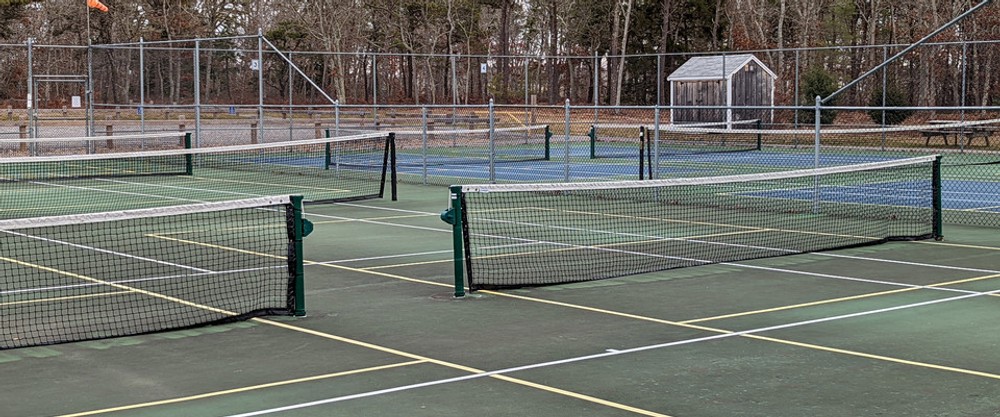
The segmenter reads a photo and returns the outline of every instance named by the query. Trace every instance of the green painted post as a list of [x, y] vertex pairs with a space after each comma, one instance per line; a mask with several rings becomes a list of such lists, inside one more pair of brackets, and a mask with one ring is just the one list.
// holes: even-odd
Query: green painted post
[[393, 201], [398, 201], [398, 193], [397, 188], [398, 184], [397, 167], [397, 157], [396, 150], [395, 133], [389, 133], [389, 143], [390, 155], [389, 159], [390, 165], [391, 199]]
[[933, 164], [932, 173], [933, 224], [933, 235], [936, 240], [943, 240], [943, 224], [942, 185], [941, 162], [942, 156], [938, 155]]
[[302, 196], [291, 196], [291, 205], [293, 224], [293, 233], [292, 240], [294, 259], [289, 260], [289, 266], [293, 287], [292, 292], [294, 300], [294, 316], [306, 316], [305, 303], [304, 278], [304, 260], [303, 239], [311, 230], [311, 223], [307, 227], [308, 220], [303, 219]]
[[[185, 175], [193, 175], [193, 154], [189, 153], [185, 155]], [[185, 133], [184, 140], [184, 149], [192, 149], [192, 134], [189, 132]]]
[[450, 193], [451, 206], [449, 210], [442, 214], [442, 219], [451, 224], [453, 233], [454, 288], [454, 295], [456, 298], [465, 296], [464, 262], [465, 260], [464, 252], [463, 209], [462, 205], [463, 193], [461, 186], [451, 186]]
[[[330, 166], [330, 162], [332, 158], [331, 147], [330, 142], [326, 142], [324, 145], [325, 156], [324, 159], [324, 169], [329, 171]], [[326, 131], [326, 138], [331, 138], [330, 132], [331, 134], [329, 127]]]
[[545, 127], [545, 141], [544, 160], [551, 160], [550, 153], [551, 139], [553, 135], [548, 124]]
[[596, 125], [592, 125], [590, 131], [589, 130], [588, 135], [590, 142], [590, 159], [597, 159], [596, 152], [596, 142], [597, 138]]
[[762, 123], [761, 119], [758, 119], [755, 124], [758, 131], [756, 137], [757, 142], [756, 143], [756, 149], [754, 149], [759, 151], [762, 150]]

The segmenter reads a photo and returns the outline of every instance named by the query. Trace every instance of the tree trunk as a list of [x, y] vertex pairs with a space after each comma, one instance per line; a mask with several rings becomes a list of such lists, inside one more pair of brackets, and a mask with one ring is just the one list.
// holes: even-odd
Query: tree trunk
[[[509, 68], [510, 42], [510, 17], [512, 2], [508, 0], [501, 1], [500, 20], [500, 29], [499, 38], [500, 54], [499, 65], [501, 73], [502, 84], [505, 90], [509, 88], [511, 80], [511, 69]], [[508, 91], [502, 91], [505, 96]]]
[[622, 51], [621, 62], [618, 68], [616, 93], [615, 102], [616, 107], [621, 105], [622, 86], [623, 84], [625, 61], [625, 56], [624, 54], [627, 50], [627, 44], [629, 29], [630, 18], [632, 7], [632, 0], [628, 0], [627, 3], [625, 13], [624, 27], [622, 32], [621, 49]]
[[548, 67], [549, 83], [549, 104], [558, 104], [560, 94], [559, 83], [559, 74], [557, 69], [559, 49], [558, 48], [559, 41], [558, 18], [558, 0], [550, 0], [549, 7], [548, 25], [549, 33], [549, 63]]

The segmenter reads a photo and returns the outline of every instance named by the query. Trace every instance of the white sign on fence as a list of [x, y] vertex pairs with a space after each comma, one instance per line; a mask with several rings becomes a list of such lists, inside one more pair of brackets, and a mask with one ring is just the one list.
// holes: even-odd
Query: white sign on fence
[[74, 108], [78, 108], [82, 107], [82, 103], [81, 98], [80, 96], [72, 96], [71, 99], [71, 107]]

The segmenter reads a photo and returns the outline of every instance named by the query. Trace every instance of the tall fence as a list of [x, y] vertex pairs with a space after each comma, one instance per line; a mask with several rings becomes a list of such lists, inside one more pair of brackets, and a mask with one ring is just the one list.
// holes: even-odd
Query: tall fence
[[[8, 86], [0, 112], [0, 138], [15, 139], [117, 135], [150, 132], [189, 131], [197, 146], [284, 141], [371, 130], [398, 131], [403, 180], [421, 184], [522, 181], [576, 181], [712, 175], [794, 169], [813, 165], [844, 164], [930, 153], [944, 153], [949, 192], [986, 197], [975, 205], [949, 209], [949, 221], [1000, 227], [998, 173], [1000, 150], [992, 120], [1000, 117], [994, 98], [999, 81], [990, 70], [1000, 41], [926, 44], [845, 94], [835, 105], [825, 107], [819, 144], [811, 130], [812, 103], [804, 97], [816, 84], [817, 67], [836, 83], [852, 79], [903, 47], [895, 46], [750, 51], [776, 74], [773, 106], [751, 108], [762, 115], [757, 126], [724, 126], [731, 134], [703, 131], [695, 139], [660, 130], [677, 111], [696, 109], [724, 112], [748, 107], [670, 105], [668, 76], [694, 54], [609, 57], [515, 57], [407, 55], [279, 51], [262, 36], [92, 46], [0, 45], [0, 82]], [[892, 90], [914, 100], [910, 107], [891, 107]], [[668, 152], [684, 142], [713, 151]], [[2, 150], [5, 155], [18, 155], [27, 147], [13, 141]], [[837, 129], [864, 129], [832, 134]], [[455, 165], [457, 156], [470, 162]], [[618, 102], [642, 105], [603, 105]], [[961, 124], [979, 119], [980, 125]]]
[[[92, 75], [94, 106], [136, 110], [142, 102], [150, 112], [164, 106], [201, 104], [225, 109], [234, 106], [297, 104], [328, 104], [324, 93], [344, 104], [484, 105], [491, 99], [500, 104], [538, 104], [559, 105], [568, 98], [572, 103], [596, 105], [670, 105], [668, 76], [694, 56], [752, 54], [776, 74], [775, 104], [789, 106], [800, 105], [817, 70], [826, 73], [836, 82], [850, 81], [907, 45], [891, 45], [648, 55], [536, 57], [532, 56], [445, 55], [277, 50], [257, 36], [247, 36], [89, 46], [18, 44], [0, 45], [0, 81], [7, 107], [24, 109], [31, 75]], [[897, 91], [919, 106], [993, 105], [1000, 90], [1000, 77], [995, 77], [993, 65], [1000, 57], [1000, 40], [938, 43], [923, 45], [844, 96], [840, 105], [866, 105], [881, 101], [881, 91]], [[51, 108], [71, 107], [69, 85], [40, 85], [39, 104]]]

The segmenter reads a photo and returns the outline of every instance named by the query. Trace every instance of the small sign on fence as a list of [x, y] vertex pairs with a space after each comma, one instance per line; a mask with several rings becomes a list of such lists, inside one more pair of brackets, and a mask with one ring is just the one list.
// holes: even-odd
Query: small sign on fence
[[78, 108], [82, 107], [82, 103], [81, 98], [80, 96], [72, 96], [71, 99], [71, 107], [74, 108]]

